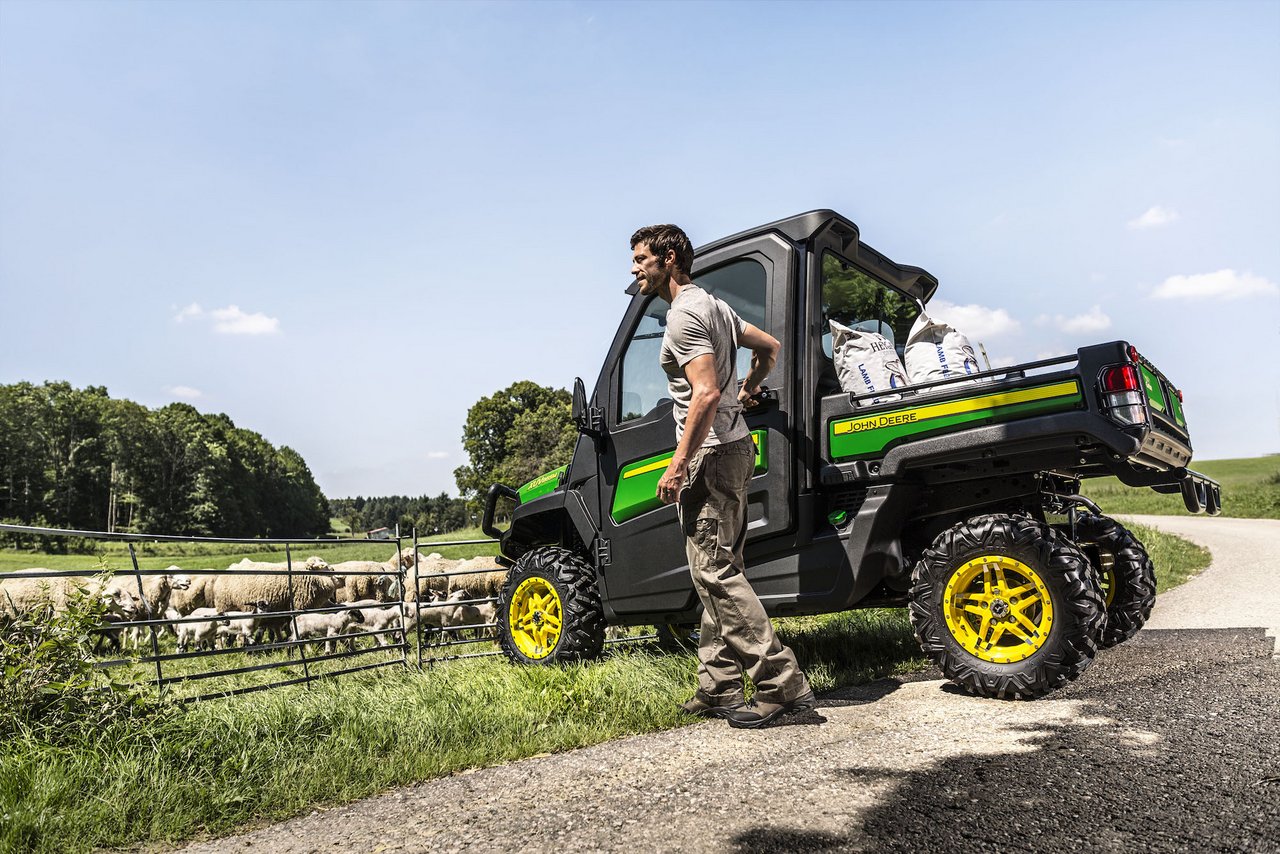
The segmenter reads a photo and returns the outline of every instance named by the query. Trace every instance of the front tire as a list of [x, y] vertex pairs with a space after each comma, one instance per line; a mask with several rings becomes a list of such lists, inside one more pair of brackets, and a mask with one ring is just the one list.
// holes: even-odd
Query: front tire
[[1134, 636], [1149, 618], [1156, 599], [1156, 581], [1154, 567], [1142, 543], [1126, 528], [1109, 517], [1081, 512], [1076, 518], [1076, 543], [1090, 559], [1098, 575], [1103, 592], [1107, 618], [1098, 639], [1099, 648], [1110, 648]]
[[498, 598], [496, 616], [500, 646], [511, 661], [521, 664], [548, 664], [595, 659], [602, 653], [605, 630], [603, 611], [593, 569], [575, 553], [563, 548], [547, 546], [534, 549], [523, 555], [509, 573]]
[[946, 678], [976, 695], [1004, 699], [1031, 699], [1043, 696], [1079, 676], [1093, 660], [1106, 611], [1097, 577], [1086, 556], [1073, 544], [1046, 525], [1026, 516], [989, 515], [962, 522], [943, 532], [924, 553], [913, 571], [909, 616], [921, 649], [937, 663]]

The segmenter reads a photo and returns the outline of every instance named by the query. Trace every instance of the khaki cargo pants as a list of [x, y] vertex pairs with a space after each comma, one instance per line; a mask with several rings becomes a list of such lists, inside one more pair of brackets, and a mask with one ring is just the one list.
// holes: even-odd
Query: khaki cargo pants
[[680, 494], [679, 511], [693, 583], [704, 607], [699, 641], [699, 693], [715, 704], [731, 704], [743, 700], [743, 673], [748, 673], [756, 686], [756, 696], [762, 702], [785, 703], [805, 693], [810, 688], [791, 650], [781, 644], [759, 600], [743, 572], [743, 550], [746, 532], [746, 492], [755, 464], [755, 445], [749, 436], [732, 443], [701, 448], [691, 459], [686, 486]]

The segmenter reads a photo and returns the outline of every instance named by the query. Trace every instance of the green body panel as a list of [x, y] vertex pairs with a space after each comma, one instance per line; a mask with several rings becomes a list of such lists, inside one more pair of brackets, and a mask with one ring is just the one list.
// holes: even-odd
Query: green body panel
[[[966, 427], [1015, 419], [1021, 417], [1082, 408], [1084, 404], [1078, 383], [1072, 381], [1022, 390], [1009, 394], [982, 394], [947, 402], [895, 409], [871, 416], [854, 415], [832, 419], [827, 426], [832, 459], [839, 460], [860, 456], [881, 455], [892, 443], [905, 438], [915, 438], [957, 427]], [[842, 430], [842, 425], [863, 425], [855, 431]], [[1038, 399], [1023, 399], [1037, 394], [1044, 395]]]
[[1144, 365], [1139, 365], [1146, 394], [1152, 408], [1162, 413], [1168, 412], [1165, 394], [1159, 378], [1148, 368]]
[[522, 504], [550, 493], [559, 488], [568, 469], [568, 464], [544, 474], [519, 487], [519, 503]]
[[[611, 516], [616, 525], [663, 506], [656, 493], [657, 486], [674, 453], [673, 449], [663, 453], [629, 463], [622, 467], [614, 494]], [[751, 435], [756, 444], [755, 475], [767, 472], [767, 430], [755, 430]]]

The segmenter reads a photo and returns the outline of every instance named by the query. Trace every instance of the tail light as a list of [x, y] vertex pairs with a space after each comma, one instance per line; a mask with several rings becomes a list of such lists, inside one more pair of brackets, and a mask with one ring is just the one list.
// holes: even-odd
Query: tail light
[[1145, 425], [1148, 419], [1147, 411], [1137, 368], [1132, 364], [1107, 367], [1102, 371], [1099, 382], [1104, 408], [1111, 419], [1125, 426]]

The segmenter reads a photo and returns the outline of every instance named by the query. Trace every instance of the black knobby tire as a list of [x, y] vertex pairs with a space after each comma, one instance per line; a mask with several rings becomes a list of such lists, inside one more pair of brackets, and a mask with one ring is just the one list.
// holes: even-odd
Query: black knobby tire
[[[1005, 699], [1033, 699], [1044, 695], [1077, 678], [1091, 663], [1097, 651], [1096, 639], [1105, 620], [1105, 608], [1097, 576], [1087, 557], [1068, 539], [1037, 520], [1024, 516], [989, 515], [959, 523], [938, 536], [914, 567], [909, 614], [915, 636], [926, 654], [939, 666], [946, 678], [976, 695]], [[1019, 660], [1001, 660], [1000, 648], [976, 644], [970, 652], [948, 622], [948, 612], [958, 627], [965, 620], [981, 620], [959, 606], [959, 599], [944, 603], [948, 583], [967, 577], [979, 567], [1002, 561], [1022, 569], [1022, 575], [1011, 569], [1010, 578], [1039, 578], [1042, 587], [1031, 586], [1032, 594], [1018, 594], [1038, 612], [1044, 631], [1016, 650], [1035, 649]], [[980, 606], [1008, 622], [1011, 609], [1004, 601]]]
[[1082, 512], [1076, 516], [1076, 543], [1092, 561], [1102, 583], [1107, 616], [1104, 627], [1097, 639], [1100, 648], [1109, 648], [1133, 637], [1145, 624], [1154, 606], [1156, 595], [1156, 582], [1154, 566], [1142, 542], [1122, 525], [1109, 517]]
[[[605, 625], [601, 600], [593, 568], [574, 552], [560, 547], [543, 546], [524, 553], [510, 571], [498, 597], [495, 616], [500, 647], [512, 662], [523, 664], [547, 664], [589, 660], [599, 657], [603, 649]], [[540, 579], [553, 590], [558, 598], [561, 626], [554, 644], [544, 656], [532, 657], [521, 650], [512, 630], [511, 612], [513, 597], [522, 584], [532, 578]]]

